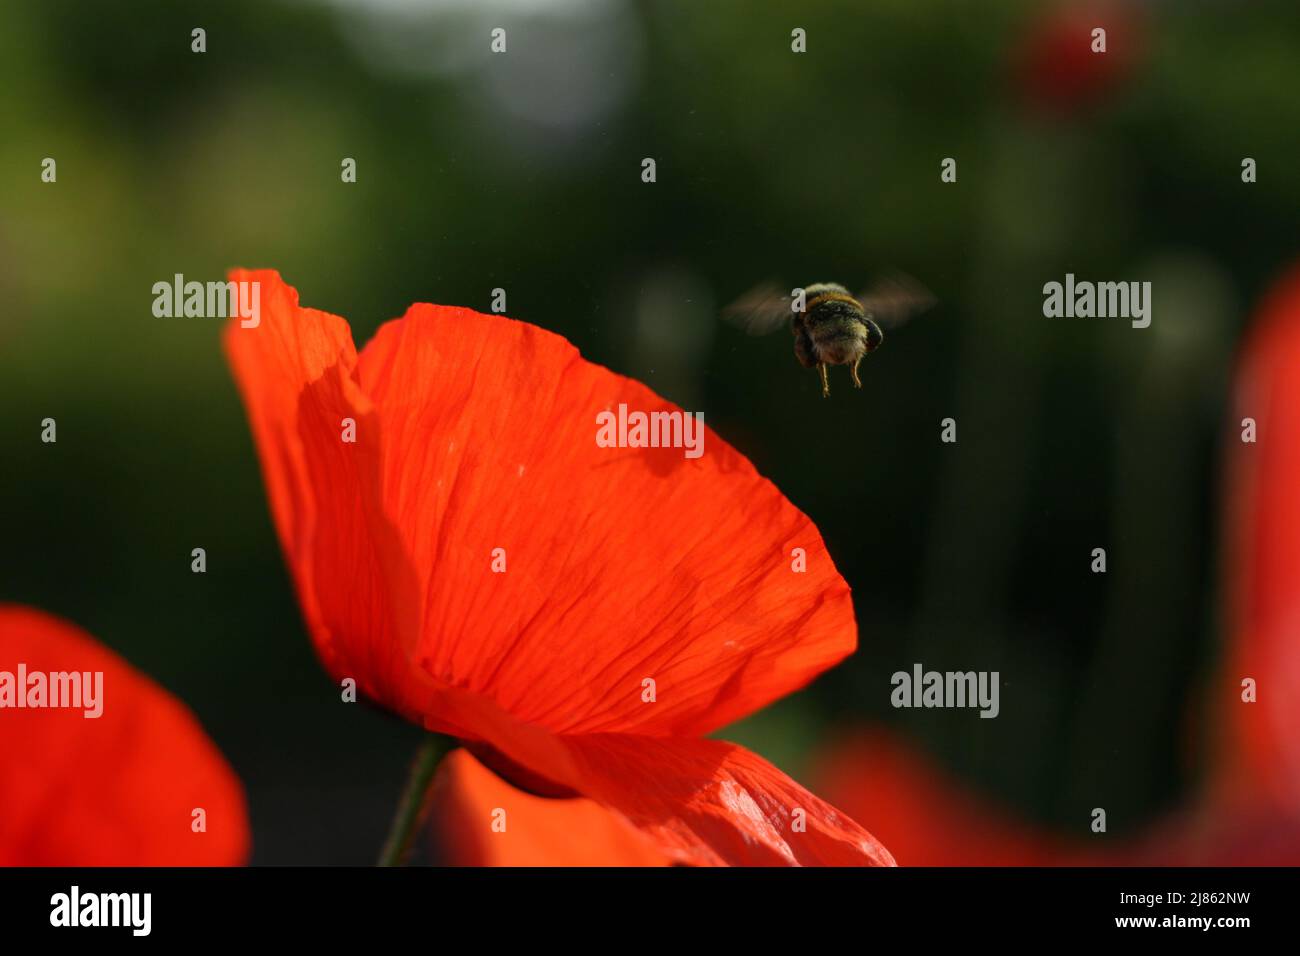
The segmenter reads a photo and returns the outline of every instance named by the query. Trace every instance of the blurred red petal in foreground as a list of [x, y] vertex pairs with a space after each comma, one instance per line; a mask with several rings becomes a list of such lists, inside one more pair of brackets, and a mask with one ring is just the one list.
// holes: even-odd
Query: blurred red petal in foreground
[[438, 833], [439, 843], [448, 862], [458, 865], [483, 866], [661, 866], [670, 862], [649, 839], [619, 815], [586, 798], [544, 798], [516, 789], [463, 749], [449, 754], [438, 773], [431, 816]]
[[[86, 717], [86, 708], [0, 708], [0, 866], [138, 866], [237, 865], [246, 862], [250, 838], [242, 786], [186, 706], [91, 637], [68, 622], [30, 608], [0, 604], [0, 670], [15, 676], [21, 663], [27, 673], [102, 672], [102, 711], [99, 717]], [[195, 808], [206, 812], [206, 832], [193, 832]]]
[[[276, 526], [316, 648], [335, 679], [352, 677], [367, 696], [421, 726], [465, 740], [516, 784], [593, 799], [641, 828], [674, 860], [693, 863], [890, 863], [890, 856], [868, 833], [741, 747], [695, 739], [800, 688], [854, 650], [857, 638], [851, 598], [814, 525], [714, 432], [703, 429], [703, 455], [688, 458], [683, 448], [600, 447], [596, 416], [617, 410], [684, 415], [642, 384], [583, 360], [569, 342], [536, 326], [458, 308], [418, 304], [382, 328], [359, 355], [344, 319], [299, 305], [297, 292], [272, 271], [235, 271], [232, 280], [260, 284], [261, 320], [254, 328], [229, 323], [224, 341], [249, 414]], [[796, 548], [807, 569], [794, 574]]]
[[820, 793], [855, 817], [871, 820], [874, 834], [891, 850], [899, 866], [1030, 866], [1060, 863], [1079, 852], [1043, 830], [1027, 825], [1008, 812], [1000, 811], [949, 775], [923, 752], [882, 729], [860, 732], [823, 751], [812, 774]]

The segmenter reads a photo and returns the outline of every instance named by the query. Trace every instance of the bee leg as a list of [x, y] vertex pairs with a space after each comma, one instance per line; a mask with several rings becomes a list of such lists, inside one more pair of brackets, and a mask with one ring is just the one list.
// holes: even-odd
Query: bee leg
[[851, 376], [854, 387], [858, 388], [862, 388], [862, 383], [859, 377], [858, 368], [861, 358], [860, 358], [851, 365]]
[[826, 363], [819, 363], [818, 368], [821, 379], [823, 397], [829, 397], [829, 386], [827, 368]]

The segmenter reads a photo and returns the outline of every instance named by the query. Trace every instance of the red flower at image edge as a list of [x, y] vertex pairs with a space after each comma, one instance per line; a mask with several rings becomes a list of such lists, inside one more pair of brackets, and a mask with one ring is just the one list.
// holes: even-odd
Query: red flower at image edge
[[[1229, 423], [1224, 563], [1231, 639], [1216, 699], [1226, 728], [1215, 778], [1216, 797], [1225, 802], [1265, 805], [1280, 812], [1300, 814], [1300, 268], [1297, 264], [1266, 296], [1250, 329], [1237, 366], [1232, 419]], [[1255, 442], [1241, 441], [1245, 418], [1254, 420]], [[1255, 684], [1256, 703], [1242, 702], [1247, 678]]]
[[[242, 786], [212, 742], [183, 704], [80, 629], [46, 613], [16, 605], [0, 605], [0, 816], [0, 866], [124, 866], [237, 865], [247, 861], [249, 832]], [[49, 703], [69, 703], [71, 691], [55, 700], [48, 690], [49, 674], [88, 673], [100, 692], [83, 695], [80, 707], [50, 707]], [[195, 809], [202, 809], [205, 832], [195, 832]], [[43, 705], [18, 708], [15, 694], [31, 692], [23, 701]], [[18, 687], [20, 664], [30, 686]]]
[[[700, 737], [804, 686], [856, 648], [856, 628], [848, 586], [836, 571], [816, 528], [737, 452], [706, 428], [703, 456], [686, 459], [683, 448], [609, 448], [596, 445], [598, 412], [681, 412], [641, 384], [586, 361], [563, 338], [530, 325], [465, 309], [418, 304], [382, 328], [359, 354], [344, 319], [299, 305], [297, 293], [273, 271], [235, 271], [232, 280], [260, 283], [261, 320], [254, 328], [229, 323], [224, 340], [251, 421], [275, 524], [317, 652], [334, 679], [354, 678], [365, 695], [429, 730], [458, 737], [490, 768], [531, 792], [583, 797], [615, 813], [666, 860], [696, 864], [891, 864], [891, 856], [868, 832], [752, 753], [730, 743]], [[791, 570], [795, 548], [805, 554], [806, 572]]]

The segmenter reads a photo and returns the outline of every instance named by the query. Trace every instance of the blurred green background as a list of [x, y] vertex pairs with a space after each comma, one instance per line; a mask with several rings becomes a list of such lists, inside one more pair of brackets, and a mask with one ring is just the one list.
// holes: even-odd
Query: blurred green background
[[[1211, 731], [1185, 716], [1219, 655], [1219, 465], [1231, 358], [1259, 292], [1295, 256], [1300, 203], [1300, 22], [1291, 3], [1204, 3], [730, 2], [268, 2], [88, 4], [6, 3], [0, 43], [0, 599], [37, 605], [78, 622], [189, 703], [247, 786], [257, 863], [370, 863], [377, 853], [419, 732], [390, 716], [340, 702], [310, 649], [269, 518], [250, 435], [211, 319], [155, 319], [151, 286], [162, 279], [219, 279], [231, 266], [276, 267], [310, 305], [349, 317], [358, 343], [416, 300], [489, 308], [493, 287], [506, 288], [509, 314], [566, 335], [589, 359], [638, 378], [704, 418], [817, 522], [855, 596], [862, 649], [808, 690], [725, 732], [798, 776], [821, 741], [862, 720], [903, 729], [962, 778], [1044, 825], [1082, 830], [1092, 806], [1107, 806], [1113, 833], [1138, 828], [1195, 786]], [[717, 321], [718, 308], [760, 280], [865, 282], [894, 267], [922, 279], [941, 302], [865, 362], [861, 393], [836, 368], [829, 402], [793, 357], [788, 334], [752, 340]], [[889, 674], [917, 662], [938, 670], [999, 670], [1002, 713], [891, 710]], [[1083, 279], [1153, 281], [1154, 323], [1042, 317], [1042, 285], [1069, 272]], [[1086, 52], [1092, 25], [1108, 27], [1105, 58]], [[489, 53], [489, 30], [507, 29], [507, 54]], [[208, 573], [190, 573], [191, 548], [207, 548]], [[940, 444], [940, 421], [958, 419], [958, 443]], [[1107, 548], [1108, 574], [1090, 573], [1092, 548]], [[58, 420], [58, 444], [40, 443], [42, 418]], [[958, 182], [940, 183], [942, 158], [958, 160]], [[57, 159], [57, 184], [40, 182], [42, 158]], [[1260, 181], [1244, 185], [1240, 162], [1256, 158]], [[342, 158], [356, 158], [358, 182], [340, 182]], [[192, 28], [207, 30], [207, 53], [191, 53]], [[807, 30], [808, 53], [791, 53], [793, 28]], [[657, 183], [641, 182], [642, 158], [657, 160]]]

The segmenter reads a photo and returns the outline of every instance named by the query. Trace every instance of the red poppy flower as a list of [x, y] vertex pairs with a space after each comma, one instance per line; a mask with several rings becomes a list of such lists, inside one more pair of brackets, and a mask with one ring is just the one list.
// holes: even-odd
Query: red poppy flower
[[492, 769], [531, 792], [586, 797], [621, 815], [673, 861], [700, 864], [891, 863], [889, 855], [871, 835], [754, 754], [703, 735], [797, 689], [855, 649], [856, 631], [850, 596], [813, 524], [712, 431], [706, 430], [703, 456], [688, 459], [681, 448], [610, 448], [597, 446], [597, 414], [623, 406], [648, 413], [681, 411], [641, 384], [583, 360], [566, 340], [531, 325], [457, 308], [416, 304], [357, 353], [345, 320], [298, 304], [298, 294], [271, 271], [236, 271], [232, 280], [261, 283], [261, 322], [249, 329], [231, 321], [224, 339], [251, 420], [275, 523], [317, 651], [335, 679], [353, 678], [365, 695], [428, 729], [460, 738]]
[[1084, 837], [1066, 840], [1019, 821], [964, 790], [912, 749], [879, 732], [852, 738], [824, 753], [814, 777], [821, 791], [852, 814], [867, 817], [902, 865], [1026, 865], [1055, 864], [1265, 866], [1300, 864], [1300, 633], [1300, 427], [1300, 265], [1265, 297], [1242, 351], [1236, 375], [1233, 420], [1229, 423], [1226, 492], [1226, 584], [1230, 599], [1228, 651], [1210, 708], [1224, 728], [1218, 761], [1207, 787], [1191, 805], [1130, 839], [1104, 845]]
[[0, 604], [0, 793], [0, 865], [63, 866], [234, 865], [246, 862], [249, 834], [241, 783], [189, 711], [180, 702], [77, 627], [37, 610]]
[[[1023, 99], [1034, 108], [1045, 111], [1072, 113], [1095, 105], [1116, 89], [1131, 71], [1143, 44], [1141, 16], [1130, 8], [1104, 1], [1082, 4], [1057, 5], [1034, 15], [1014, 53], [1014, 80]], [[1106, 30], [1106, 52], [1093, 52], [1093, 31], [1099, 28]]]

